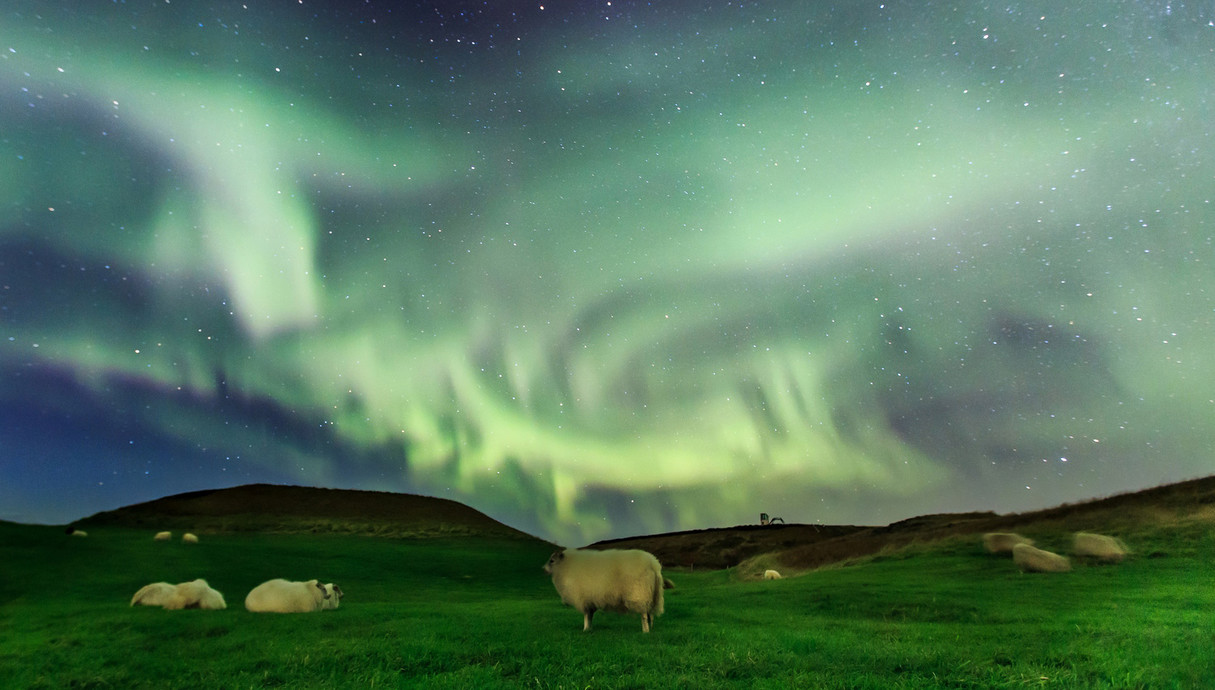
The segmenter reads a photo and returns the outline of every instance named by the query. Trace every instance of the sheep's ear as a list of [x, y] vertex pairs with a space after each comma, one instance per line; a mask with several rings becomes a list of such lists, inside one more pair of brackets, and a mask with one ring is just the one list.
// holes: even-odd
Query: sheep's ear
[[335, 584], [334, 586], [333, 584], [333, 589], [334, 593], [338, 596], [339, 599], [344, 596], [344, 594], [339, 586]]
[[322, 593], [323, 597], [328, 598], [328, 592], [323, 584], [316, 580], [310, 581], [315, 584], [315, 585]]

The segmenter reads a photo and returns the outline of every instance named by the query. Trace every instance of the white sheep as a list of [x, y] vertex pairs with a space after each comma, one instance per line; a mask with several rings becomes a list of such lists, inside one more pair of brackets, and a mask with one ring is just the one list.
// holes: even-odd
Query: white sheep
[[169, 541], [173, 534], [169, 531], [162, 531], [154, 534], [154, 541]]
[[130, 605], [162, 606], [176, 593], [176, 586], [166, 582], [157, 582], [146, 585], [138, 590], [132, 598]]
[[163, 582], [152, 583], [141, 588], [132, 598], [131, 605], [161, 606], [169, 610], [176, 610], [192, 608], [215, 610], [226, 609], [226, 603], [221, 593], [211, 588], [203, 578], [174, 585]]
[[1076, 532], [1073, 539], [1073, 554], [1079, 557], [1091, 557], [1110, 562], [1120, 562], [1127, 556], [1128, 550], [1124, 543], [1114, 537], [1098, 534], [1082, 532]]
[[1034, 541], [1014, 533], [985, 533], [982, 538], [984, 546], [989, 553], [1011, 553], [1014, 546], [1020, 544], [1034, 545]]
[[277, 578], [262, 583], [251, 590], [245, 600], [245, 608], [252, 612], [290, 613], [307, 612], [338, 608], [341, 599], [344, 595], [341, 588], [331, 583], [323, 584], [315, 579], [304, 582], [296, 582]]
[[773, 569], [767, 569], [763, 574], [763, 580], [775, 580], [782, 579], [781, 574], [777, 571]]
[[184, 533], [182, 537], [183, 543], [198, 543], [199, 541], [198, 537], [192, 533]]
[[176, 588], [175, 596], [165, 603], [164, 609], [174, 609], [197, 608], [214, 610], [225, 609], [226, 603], [221, 593], [211, 588], [205, 580], [197, 579], [189, 582], [179, 583]]
[[79, 529], [71, 528], [68, 533], [72, 536], [77, 537], [87, 537], [88, 535], [86, 531]]
[[1024, 572], [1067, 572], [1071, 570], [1070, 560], [1066, 557], [1049, 551], [1042, 550], [1028, 544], [1021, 543], [1013, 546], [1012, 551], [1013, 559], [1017, 566]]
[[643, 632], [650, 632], [655, 617], [664, 613], [664, 580], [659, 562], [652, 554], [639, 550], [592, 550], [569, 549], [553, 553], [543, 570], [550, 575], [563, 603], [570, 605], [584, 614], [584, 631], [590, 631], [594, 613], [599, 610], [607, 610], [623, 613], [632, 612], [641, 614]]

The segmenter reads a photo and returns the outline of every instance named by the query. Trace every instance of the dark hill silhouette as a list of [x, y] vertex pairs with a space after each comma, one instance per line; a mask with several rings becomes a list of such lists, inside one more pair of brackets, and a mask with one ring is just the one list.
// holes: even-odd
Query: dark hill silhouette
[[1095, 500], [1024, 513], [1001, 515], [991, 512], [925, 515], [882, 526], [833, 526], [794, 524], [752, 525], [623, 538], [598, 542], [589, 548], [637, 548], [652, 552], [665, 566], [718, 569], [737, 566], [768, 553], [765, 563], [798, 571], [871, 555], [916, 543], [925, 543], [995, 531], [1013, 531], [1057, 533], [1087, 530], [1127, 535], [1148, 529], [1182, 525], [1195, 522], [1215, 524], [1215, 475]]
[[538, 540], [532, 536], [503, 524], [464, 504], [446, 499], [399, 493], [256, 484], [223, 489], [189, 492], [99, 513], [79, 521], [78, 525], [109, 525], [160, 530], [185, 530], [203, 533], [252, 531], [324, 533], [329, 532], [408, 537], [479, 536]]
[[[872, 555], [914, 544], [966, 537], [990, 531], [1018, 531], [1030, 535], [1092, 530], [1127, 537], [1140, 532], [1197, 525], [1208, 531], [1215, 522], [1215, 475], [1203, 478], [1032, 512], [1001, 515], [991, 512], [924, 515], [882, 526], [781, 524], [773, 525], [746, 525], [623, 538], [597, 542], [588, 548], [639, 548], [652, 552], [665, 566], [717, 569], [739, 566], [742, 577], [769, 565], [799, 571]], [[376, 536], [416, 538], [456, 536], [478, 536], [543, 541], [503, 524], [463, 504], [446, 499], [395, 493], [256, 484], [224, 489], [184, 493], [97, 514], [76, 523], [79, 527], [110, 525], [157, 530], [187, 530], [201, 533], [236, 532], [354, 533]]]

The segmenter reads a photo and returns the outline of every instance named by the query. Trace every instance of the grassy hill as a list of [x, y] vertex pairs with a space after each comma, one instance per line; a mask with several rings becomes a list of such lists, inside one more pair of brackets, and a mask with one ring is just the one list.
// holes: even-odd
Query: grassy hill
[[163, 530], [186, 530], [201, 534], [248, 531], [287, 533], [339, 533], [399, 537], [476, 536], [536, 539], [530, 535], [505, 525], [461, 503], [446, 499], [407, 494], [354, 490], [343, 490], [261, 484], [253, 484], [224, 489], [184, 493], [96, 514], [77, 522], [78, 526], [85, 528], [104, 525]]
[[745, 565], [745, 577], [772, 566], [785, 572], [796, 572], [873, 555], [916, 544], [971, 537], [992, 531], [1019, 531], [1030, 535], [1084, 530], [1115, 533], [1134, 541], [1140, 532], [1193, 524], [1215, 526], [1215, 476], [1211, 476], [1039, 511], [1003, 515], [987, 512], [919, 516], [884, 526], [833, 526], [792, 524], [754, 525], [633, 537], [597, 542], [593, 548], [640, 548], [654, 553], [664, 565], [694, 568], [723, 568]]
[[[733, 557], [743, 557], [752, 534], [784, 535], [781, 549], [754, 558], [779, 558], [832, 544], [884, 543], [876, 553], [847, 559], [776, 582], [748, 579], [745, 565], [723, 570], [668, 563], [663, 573], [676, 582], [652, 634], [641, 634], [639, 617], [601, 613], [591, 633], [582, 633], [582, 615], [561, 603], [542, 567], [552, 547], [472, 516], [459, 530], [415, 528], [432, 510], [409, 516], [398, 500], [421, 507], [430, 501], [384, 498], [386, 529], [343, 531], [376, 522], [352, 510], [367, 496], [289, 491], [259, 505], [239, 502], [228, 491], [186, 495], [93, 517], [82, 539], [50, 526], [0, 524], [0, 686], [7, 688], [555, 688], [1025, 688], [1215, 688], [1215, 645], [1210, 620], [1215, 607], [1215, 550], [1210, 479], [1033, 514], [928, 516], [880, 528], [798, 526], [704, 531], [707, 539], [742, 538]], [[1022, 575], [1009, 559], [986, 554], [973, 533], [987, 523], [1016, 528], [1049, 547], [1066, 543], [1070, 530], [1100, 526], [1127, 541], [1137, 555], [1118, 566], [1076, 561], [1072, 573]], [[338, 610], [304, 614], [254, 614], [243, 609], [244, 594], [272, 576], [335, 582], [347, 593]], [[150, 581], [183, 582], [200, 576], [227, 597], [226, 611], [172, 610], [128, 606], [132, 593]], [[210, 523], [226, 529], [203, 533], [200, 543], [154, 542], [150, 532], [179, 520], [181, 529]], [[301, 506], [300, 495], [317, 498]]]
[[[793, 573], [882, 553], [909, 545], [977, 535], [990, 531], [1048, 532], [1055, 530], [1114, 532], [1132, 539], [1138, 530], [1195, 522], [1215, 525], [1215, 475], [1038, 511], [1001, 515], [991, 512], [925, 515], [882, 526], [780, 524], [764, 526], [747, 525], [620, 538], [593, 543], [590, 548], [638, 548], [653, 552], [666, 567], [722, 569], [744, 565], [743, 577], [769, 566]], [[405, 538], [472, 536], [535, 539], [456, 501], [408, 494], [256, 484], [225, 489], [184, 493], [97, 514], [76, 523], [85, 528], [104, 525], [151, 529], [189, 530], [200, 534], [251, 531], [279, 533], [336, 533]]]

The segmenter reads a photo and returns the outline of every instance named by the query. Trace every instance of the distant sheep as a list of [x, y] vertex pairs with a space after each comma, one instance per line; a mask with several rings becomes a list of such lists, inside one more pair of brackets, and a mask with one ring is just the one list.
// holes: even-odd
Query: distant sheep
[[171, 540], [172, 534], [170, 531], [162, 531], [154, 534], [154, 541], [167, 541]]
[[1022, 543], [1014, 546], [1012, 550], [1014, 562], [1024, 572], [1067, 572], [1071, 570], [1071, 564], [1067, 557]]
[[199, 541], [198, 537], [192, 533], [184, 533], [182, 537], [183, 543], [198, 543]]
[[1073, 554], [1079, 557], [1090, 557], [1109, 562], [1120, 562], [1128, 555], [1128, 550], [1122, 542], [1114, 537], [1098, 534], [1082, 532], [1076, 532], [1073, 539]]
[[257, 586], [246, 595], [245, 608], [252, 612], [286, 613], [309, 612], [337, 608], [343, 595], [341, 588], [331, 583], [322, 585], [316, 578], [305, 582], [295, 582], [282, 579], [272, 579]]
[[663, 589], [675, 589], [675, 583], [669, 579], [664, 577], [663, 580]]
[[987, 551], [994, 554], [1005, 553], [1011, 553], [1015, 545], [1020, 544], [1034, 545], [1034, 541], [1014, 533], [987, 533], [982, 536], [984, 546]]
[[131, 605], [160, 606], [169, 610], [176, 610], [193, 608], [213, 610], [226, 609], [226, 603], [221, 593], [211, 588], [205, 580], [198, 579], [174, 585], [163, 582], [152, 583], [138, 590], [131, 600]]
[[623, 613], [632, 612], [641, 614], [643, 632], [650, 632], [655, 617], [664, 613], [663, 591], [665, 583], [659, 562], [652, 554], [639, 550], [590, 550], [569, 549], [553, 553], [543, 570], [550, 575], [563, 603], [570, 605], [584, 614], [584, 631], [590, 631], [594, 613], [600, 609]]
[[72, 527], [68, 527], [65, 531], [68, 535], [76, 537], [87, 537], [88, 535], [86, 531], [76, 528]]
[[782, 579], [781, 575], [778, 571], [771, 569], [767, 569], [763, 574], [763, 580], [775, 580]]

